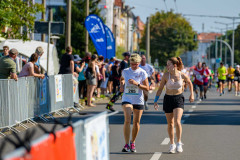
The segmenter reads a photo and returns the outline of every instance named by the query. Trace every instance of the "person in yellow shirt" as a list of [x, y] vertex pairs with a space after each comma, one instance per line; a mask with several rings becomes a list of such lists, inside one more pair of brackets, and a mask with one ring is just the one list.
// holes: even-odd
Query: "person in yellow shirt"
[[231, 92], [232, 90], [232, 86], [234, 78], [234, 73], [235, 69], [231, 67], [233, 66], [229, 65], [231, 66], [228, 68], [228, 79], [227, 77], [228, 83], [228, 91]]
[[220, 66], [217, 71], [218, 75], [219, 86], [220, 90], [220, 95], [221, 97], [223, 93], [224, 95], [224, 86], [226, 79], [226, 77], [228, 74], [227, 70], [222, 61], [220, 64]]

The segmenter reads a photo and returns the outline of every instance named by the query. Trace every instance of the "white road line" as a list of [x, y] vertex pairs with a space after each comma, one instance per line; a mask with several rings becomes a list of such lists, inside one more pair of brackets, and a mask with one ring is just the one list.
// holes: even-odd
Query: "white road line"
[[195, 107], [197, 106], [192, 106], [193, 109], [197, 108]]
[[189, 112], [193, 112], [193, 110], [191, 109], [189, 110], [187, 111]]
[[153, 156], [152, 156], [150, 160], [159, 160], [159, 158], [160, 158], [162, 153], [160, 152], [155, 152]]
[[181, 124], [183, 124], [185, 121], [186, 120], [181, 120]]
[[161, 144], [162, 145], [166, 145], [170, 142], [170, 138], [165, 138]]
[[187, 118], [191, 115], [189, 114], [185, 114], [184, 117]]

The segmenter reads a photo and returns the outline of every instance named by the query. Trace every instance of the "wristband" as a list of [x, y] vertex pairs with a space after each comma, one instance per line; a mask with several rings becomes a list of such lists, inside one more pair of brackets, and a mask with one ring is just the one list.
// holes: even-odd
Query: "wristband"
[[159, 97], [160, 96], [155, 96], [154, 103], [156, 103], [158, 101]]

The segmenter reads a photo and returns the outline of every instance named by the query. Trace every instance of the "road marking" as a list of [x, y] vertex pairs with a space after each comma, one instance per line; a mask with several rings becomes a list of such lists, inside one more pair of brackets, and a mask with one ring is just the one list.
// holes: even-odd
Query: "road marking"
[[193, 109], [197, 108], [195, 107], [197, 106], [192, 106]]
[[191, 115], [189, 114], [185, 114], [184, 117], [187, 118]]
[[189, 110], [187, 111], [189, 112], [193, 112], [193, 110], [191, 109]]
[[170, 142], [170, 138], [165, 138], [161, 144], [162, 145], [166, 145]]
[[185, 121], [186, 120], [181, 120], [181, 124], [183, 124]]
[[162, 153], [160, 152], [155, 152], [153, 156], [152, 156], [150, 160], [159, 160], [159, 158], [160, 158]]

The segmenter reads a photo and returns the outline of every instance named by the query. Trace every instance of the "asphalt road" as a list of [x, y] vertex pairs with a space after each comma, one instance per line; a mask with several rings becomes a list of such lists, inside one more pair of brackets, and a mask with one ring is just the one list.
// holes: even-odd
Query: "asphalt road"
[[[239, 134], [240, 132], [240, 97], [235, 97], [233, 93], [234, 92], [228, 93], [220, 97], [218, 92], [214, 89], [211, 89], [208, 93], [207, 99], [203, 101], [196, 101], [190, 104], [188, 100], [189, 92], [185, 92], [185, 108], [183, 118], [182, 117], [183, 131], [182, 142], [184, 143], [183, 148], [184, 149], [183, 153], [172, 154], [168, 154], [169, 142], [167, 131], [167, 124], [165, 116], [162, 111], [155, 111], [153, 107], [153, 101], [155, 93], [150, 94], [149, 103], [150, 110], [144, 112], [141, 121], [141, 128], [136, 140], [136, 145], [137, 153], [121, 153], [124, 144], [123, 129], [124, 118], [121, 106], [121, 100], [117, 101], [114, 107], [119, 110], [118, 114], [109, 117], [110, 129], [110, 160], [120, 160], [124, 159], [131, 160], [186, 160], [234, 160], [239, 160], [240, 154], [239, 150], [240, 142]], [[106, 101], [99, 103], [96, 108], [91, 108], [81, 111], [87, 115], [74, 115], [73, 121], [87, 118], [95, 114], [105, 111]], [[40, 137], [44, 132], [37, 130], [37, 134], [32, 138], [35, 139]], [[10, 144], [5, 149], [4, 154], [14, 149]], [[43, 124], [48, 129], [52, 128], [53, 123]], [[162, 95], [159, 101], [160, 106], [162, 106]], [[66, 118], [59, 118], [62, 122], [66, 121]], [[22, 132], [18, 135], [24, 136], [25, 132]], [[0, 139], [1, 144], [2, 139]]]
[[[110, 159], [119, 160], [125, 159], [132, 160], [184, 160], [188, 159], [191, 160], [239, 160], [240, 154], [239, 150], [240, 142], [239, 134], [240, 132], [240, 97], [235, 97], [233, 93], [227, 93], [220, 97], [216, 90], [212, 89], [208, 94], [207, 100], [201, 101], [196, 101], [193, 103], [188, 103], [189, 92], [184, 94], [186, 100], [184, 114], [182, 119], [183, 129], [183, 134], [182, 138], [184, 153], [168, 154], [167, 152], [169, 148], [169, 141], [167, 131], [167, 124], [165, 116], [162, 111], [155, 111], [153, 108], [153, 101], [155, 93], [150, 94], [149, 105], [150, 103], [150, 110], [144, 112], [141, 121], [141, 127], [136, 142], [137, 153], [122, 153], [121, 150], [124, 144], [123, 129], [123, 125], [124, 119], [119, 100], [119, 103], [114, 107], [120, 111], [117, 115], [110, 117]], [[162, 103], [162, 99], [159, 100], [160, 106]]]

